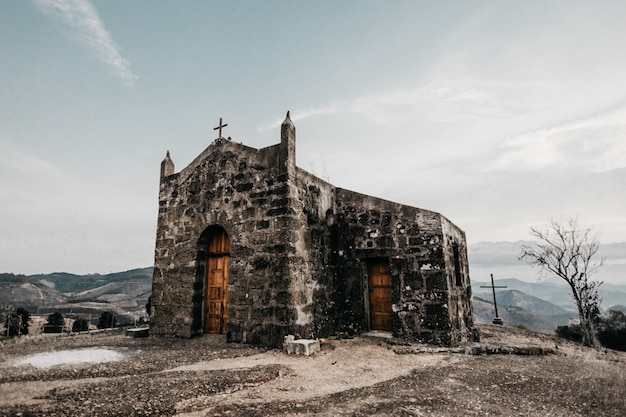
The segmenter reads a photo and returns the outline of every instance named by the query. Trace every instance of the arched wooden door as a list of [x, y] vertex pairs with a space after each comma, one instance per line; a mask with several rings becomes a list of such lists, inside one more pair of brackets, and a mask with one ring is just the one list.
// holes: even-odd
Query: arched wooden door
[[207, 256], [205, 296], [204, 333], [223, 334], [227, 333], [228, 313], [228, 284], [230, 260], [230, 242], [227, 233], [221, 228], [212, 235], [209, 245]]

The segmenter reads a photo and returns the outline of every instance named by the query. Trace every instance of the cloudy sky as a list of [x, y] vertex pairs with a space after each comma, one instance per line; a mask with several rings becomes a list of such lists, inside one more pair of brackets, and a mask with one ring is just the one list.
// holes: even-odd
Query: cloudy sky
[[221, 116], [228, 125], [223, 134], [252, 147], [263, 147], [279, 142], [279, 125], [288, 109], [296, 126], [298, 165], [341, 187], [440, 212], [466, 231], [468, 242], [529, 240], [529, 228], [558, 217], [577, 216], [581, 224], [593, 227], [607, 244], [626, 240], [626, 1], [472, 1], [307, 1], [7, 0], [0, 3], [0, 271], [29, 274], [62, 271], [85, 273], [117, 271], [152, 265], [156, 227], [159, 165], [169, 149], [178, 172], [217, 137], [214, 127]]

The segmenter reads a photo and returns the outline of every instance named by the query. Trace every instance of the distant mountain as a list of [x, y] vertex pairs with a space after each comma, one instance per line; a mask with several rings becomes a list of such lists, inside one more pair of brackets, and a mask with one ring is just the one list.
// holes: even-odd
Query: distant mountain
[[550, 317], [554, 317], [571, 316], [570, 311], [537, 297], [530, 295], [518, 290], [509, 290], [507, 291], [503, 291], [499, 294], [497, 294], [497, 299], [501, 305], [505, 306], [518, 307], [522, 308], [534, 314]]
[[[567, 325], [569, 320], [577, 315], [575, 311], [569, 311], [556, 305], [534, 296], [530, 295], [518, 290], [500, 290], [496, 295], [499, 315], [507, 325], [524, 325], [532, 330], [544, 333], [552, 334], [558, 325]], [[493, 296], [491, 292], [487, 293], [474, 294], [474, 313], [478, 321], [487, 322], [491, 322], [495, 316], [495, 309], [493, 303]]]
[[[534, 331], [547, 334], [553, 334], [559, 324], [544, 317], [529, 312], [520, 307], [499, 306], [498, 307], [499, 316], [507, 326], [513, 326], [522, 325]], [[474, 298], [473, 302], [475, 321], [485, 323], [491, 323], [495, 316], [493, 302], [489, 302], [480, 298]]]
[[53, 305], [64, 302], [65, 296], [57, 291], [43, 284], [24, 275], [4, 274], [0, 274], [0, 306], [7, 306], [12, 305], [26, 308], [30, 311], [40, 306], [46, 306]]
[[61, 273], [41, 274], [28, 276], [29, 279], [42, 282], [53, 287], [60, 292], [67, 293], [78, 293], [96, 288], [106, 284], [113, 283], [144, 282], [152, 279], [152, 267], [136, 269], [127, 271], [102, 275], [98, 274], [78, 275], [66, 273]]
[[624, 305], [615, 305], [608, 309], [608, 311], [619, 311], [626, 314], [626, 306]]
[[27, 276], [23, 275], [17, 275], [10, 273], [0, 273], [0, 285], [3, 283], [21, 283], [30, 282], [29, 278]]
[[[567, 310], [576, 312], [576, 307], [569, 288], [565, 281], [555, 278], [547, 279], [542, 281], [528, 282], [513, 278], [499, 279], [494, 280], [495, 285], [500, 286], [506, 286], [508, 290], [517, 290], [546, 301]], [[614, 305], [626, 304], [626, 285], [605, 284], [600, 287], [600, 292], [602, 299], [601, 308], [605, 310]], [[475, 295], [488, 300], [493, 298], [492, 291], [490, 288], [481, 288], [481, 286], [491, 286], [491, 281], [472, 281], [472, 290]], [[503, 290], [497, 288], [496, 293], [498, 297]]]
[[131, 322], [147, 315], [145, 306], [151, 293], [152, 273], [153, 267], [139, 269], [103, 275], [98, 274], [80, 275], [64, 273], [41, 274], [29, 276], [9, 274], [0, 274], [0, 307], [6, 307], [10, 305], [27, 308], [31, 314], [49, 314], [57, 311], [65, 315], [96, 318], [104, 311], [112, 311], [118, 318], [118, 322], [126, 321]]

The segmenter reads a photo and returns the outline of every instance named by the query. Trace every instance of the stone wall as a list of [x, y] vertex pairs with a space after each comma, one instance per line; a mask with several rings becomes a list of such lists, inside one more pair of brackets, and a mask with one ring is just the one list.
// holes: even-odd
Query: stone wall
[[449, 292], [449, 312], [452, 323], [452, 327], [450, 336], [453, 344], [457, 344], [459, 341], [468, 340], [472, 340], [474, 336], [472, 332], [474, 328], [473, 309], [471, 302], [472, 298], [472, 292], [469, 271], [469, 266], [465, 234], [457, 227], [446, 218], [442, 216], [442, 227], [444, 239], [443, 246], [444, 255], [446, 260], [446, 268]]
[[[466, 318], [471, 316], [471, 301], [465, 299], [469, 283], [464, 233], [437, 212], [410, 207], [345, 190], [336, 189], [336, 220], [333, 232], [335, 242], [334, 261], [336, 265], [340, 326], [344, 330], [357, 333], [369, 329], [369, 311], [367, 289], [367, 271], [366, 264], [369, 259], [388, 259], [391, 273], [394, 320], [393, 326], [395, 336], [408, 339], [448, 345], [459, 343], [465, 336], [465, 329], [459, 327], [460, 323], [452, 314], [451, 309]], [[462, 284], [457, 290], [452, 284], [454, 260], [453, 245], [457, 246]], [[471, 328], [472, 323], [466, 321]]]
[[313, 338], [333, 334], [336, 328], [335, 305], [334, 294], [335, 290], [334, 275], [331, 259], [331, 233], [330, 225], [334, 202], [334, 187], [326, 182], [299, 168], [297, 174], [295, 206], [298, 219], [294, 242], [297, 252], [300, 256], [301, 263], [294, 271], [294, 278], [292, 282], [292, 292], [298, 315], [296, 321], [299, 328], [296, 333], [302, 337]]
[[282, 335], [281, 326], [286, 326], [294, 320], [296, 313], [290, 292], [290, 259], [295, 249], [289, 244], [294, 228], [294, 210], [292, 206], [293, 181], [287, 174], [285, 147], [280, 145], [258, 150], [223, 139], [218, 139], [181, 173], [164, 177], [161, 183], [153, 284], [151, 330], [153, 334], [173, 335], [187, 337], [202, 331], [202, 309], [205, 274], [206, 244], [200, 238], [209, 226], [218, 225], [225, 229], [231, 241], [231, 261], [229, 283], [229, 339], [236, 341], [273, 345]]

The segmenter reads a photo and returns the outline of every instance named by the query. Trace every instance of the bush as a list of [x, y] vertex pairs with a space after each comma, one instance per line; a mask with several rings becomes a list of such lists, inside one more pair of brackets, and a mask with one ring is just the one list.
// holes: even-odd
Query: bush
[[600, 319], [598, 335], [598, 338], [601, 344], [606, 347], [615, 350], [626, 351], [626, 315], [620, 311], [610, 310], [608, 316]]
[[[616, 350], [626, 351], [626, 314], [620, 311], [610, 310], [607, 317], [598, 317], [597, 324], [598, 331], [597, 336], [600, 343], [604, 347]], [[562, 338], [573, 341], [578, 343], [582, 343], [582, 336], [579, 325], [574, 325], [570, 326], [557, 326], [556, 335]]]
[[72, 326], [72, 332], [77, 332], [88, 331], [89, 329], [89, 324], [87, 320], [83, 319], [79, 319], [75, 320]]
[[29, 312], [23, 308], [17, 308], [17, 310], [12, 310], [7, 313], [5, 319], [5, 327], [6, 329], [5, 334], [10, 337], [23, 335], [27, 335], [29, 332], [28, 328], [29, 326], [29, 321], [31, 320]]
[[99, 319], [98, 326], [97, 324], [98, 329], [102, 329], [111, 328], [115, 327], [117, 323], [113, 313], [109, 312], [103, 312], [100, 317]]
[[47, 321], [43, 328], [43, 333], [61, 333], [65, 324], [65, 320], [62, 314], [58, 312], [56, 312], [49, 315]]

